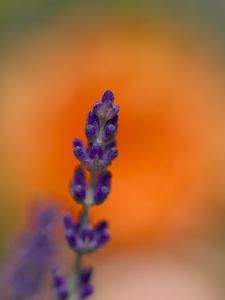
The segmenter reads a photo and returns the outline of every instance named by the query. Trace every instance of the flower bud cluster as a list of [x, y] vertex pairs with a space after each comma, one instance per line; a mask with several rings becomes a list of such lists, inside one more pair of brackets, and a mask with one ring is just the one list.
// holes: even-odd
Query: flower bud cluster
[[[116, 147], [115, 138], [118, 127], [118, 118], [119, 106], [114, 103], [114, 96], [112, 92], [108, 90], [103, 95], [101, 101], [96, 102], [91, 110], [88, 114], [85, 127], [85, 133], [88, 140], [86, 147], [80, 139], [75, 139], [73, 143], [75, 157], [80, 161], [80, 165], [75, 169], [70, 185], [70, 191], [75, 201], [82, 205], [83, 209], [80, 217], [78, 221], [74, 222], [69, 214], [65, 216], [64, 223], [65, 237], [69, 246], [77, 255], [75, 276], [76, 278], [72, 292], [66, 278], [62, 275], [58, 268], [53, 270], [53, 281], [54, 289], [58, 299], [63, 300], [72, 299], [74, 290], [78, 299], [82, 299], [92, 294], [93, 288], [90, 282], [92, 271], [81, 268], [81, 257], [95, 251], [104, 245], [110, 239], [110, 235], [107, 229], [109, 224], [104, 220], [94, 225], [91, 224], [89, 218], [89, 211], [92, 205], [98, 205], [104, 202], [110, 192], [111, 184], [111, 173], [106, 169], [118, 155], [118, 151]], [[90, 172], [90, 178], [88, 179], [86, 173]]]
[[110, 236], [109, 232], [107, 231], [107, 227], [108, 225], [106, 221], [102, 221], [97, 224], [94, 226], [88, 224], [83, 227], [82, 228], [80, 222], [73, 222], [71, 217], [72, 216], [68, 215], [64, 217], [65, 234], [66, 238], [69, 245], [69, 246], [77, 252], [81, 252], [83, 254], [91, 253], [97, 249], [102, 246], [109, 240]]
[[84, 166], [91, 172], [100, 172], [110, 165], [112, 161], [117, 157], [118, 151], [115, 145], [115, 136], [117, 132], [118, 126], [118, 118], [119, 106], [113, 103], [114, 97], [111, 91], [106, 91], [103, 95], [101, 101], [95, 103], [92, 110], [89, 112], [86, 123], [85, 130], [86, 135], [88, 140], [88, 147], [84, 146], [81, 140], [75, 139], [73, 143], [74, 147], [74, 154], [81, 163]]
[[[78, 166], [75, 171], [74, 174], [73, 178], [70, 185], [70, 190], [73, 197], [77, 202], [84, 205], [85, 204], [85, 200], [87, 196], [87, 182], [86, 175], [84, 171], [81, 166]], [[101, 204], [107, 197], [110, 192], [111, 180], [111, 172], [105, 170], [96, 175], [96, 183], [93, 189], [94, 196], [92, 200], [93, 204]]]

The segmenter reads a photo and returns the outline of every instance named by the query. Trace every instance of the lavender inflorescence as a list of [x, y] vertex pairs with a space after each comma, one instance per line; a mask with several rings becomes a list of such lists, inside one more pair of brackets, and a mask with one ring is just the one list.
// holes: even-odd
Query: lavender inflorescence
[[[92, 205], [98, 205], [104, 202], [110, 192], [111, 184], [111, 173], [106, 169], [118, 155], [118, 151], [116, 147], [115, 138], [118, 127], [118, 118], [119, 106], [114, 103], [114, 94], [109, 90], [103, 94], [101, 101], [96, 102], [91, 110], [88, 114], [85, 127], [85, 131], [88, 142], [86, 147], [80, 139], [73, 140], [74, 154], [81, 164], [75, 169], [73, 177], [70, 184], [70, 191], [75, 201], [82, 205], [82, 211], [80, 216], [77, 221], [73, 221], [71, 215], [67, 214], [64, 219], [65, 237], [71, 249], [76, 252], [76, 257], [74, 273], [69, 281], [62, 273], [58, 267], [53, 268], [53, 282], [55, 293], [59, 299], [64, 300], [71, 299], [82, 299], [90, 296], [93, 292], [93, 287], [90, 282], [93, 270], [92, 268], [82, 267], [82, 257], [95, 251], [106, 243], [110, 238], [107, 221], [103, 220], [94, 225], [91, 224], [89, 215]], [[88, 179], [86, 175], [87, 170], [90, 174]]]
[[21, 300], [36, 299], [37, 296], [44, 296], [41, 294], [45, 293], [45, 283], [48, 276], [47, 275], [53, 261], [53, 259], [56, 253], [56, 242], [54, 236], [54, 230], [58, 220], [58, 213], [55, 206], [49, 205], [43, 205], [35, 206], [32, 212], [32, 219], [27, 229], [18, 237], [9, 250], [8, 257], [5, 264], [1, 269], [2, 277], [1, 279], [2, 285], [1, 297], [5, 299]]

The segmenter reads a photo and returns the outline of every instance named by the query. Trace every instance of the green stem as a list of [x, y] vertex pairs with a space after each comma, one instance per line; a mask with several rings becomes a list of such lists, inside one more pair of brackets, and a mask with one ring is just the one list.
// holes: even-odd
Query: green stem
[[[84, 228], [88, 223], [89, 225], [89, 214], [90, 208], [93, 203], [93, 196], [94, 190], [96, 183], [96, 175], [95, 173], [91, 173], [90, 183], [89, 188], [87, 192], [87, 196], [85, 200], [83, 210], [80, 219], [81, 228]], [[81, 268], [82, 258], [83, 254], [80, 252], [78, 252], [76, 256], [74, 271], [75, 287], [75, 299], [78, 300], [80, 299], [79, 291], [80, 285], [80, 278]], [[72, 298], [68, 299], [71, 300], [72, 300]]]
[[75, 264], [75, 284], [76, 288], [75, 292], [77, 300], [78, 299], [80, 299], [79, 294], [80, 279], [81, 267], [82, 254], [81, 253], [77, 253]]

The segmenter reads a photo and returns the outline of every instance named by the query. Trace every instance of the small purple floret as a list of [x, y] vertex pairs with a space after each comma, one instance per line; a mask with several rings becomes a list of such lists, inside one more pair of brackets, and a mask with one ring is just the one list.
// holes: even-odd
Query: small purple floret
[[113, 102], [114, 100], [114, 96], [111, 90], [106, 90], [108, 91], [105, 91], [102, 97], [102, 101], [103, 103], [109, 101], [109, 102]]
[[73, 143], [74, 148], [78, 146], [82, 148], [83, 148], [83, 144], [81, 140], [79, 139], [75, 139], [74, 138]]
[[67, 282], [66, 278], [63, 276], [59, 268], [58, 267], [54, 267], [52, 271], [53, 281], [53, 285], [55, 293], [57, 298], [61, 300], [65, 300], [68, 299], [69, 295], [68, 289]]
[[93, 287], [90, 283], [91, 277], [92, 277], [93, 269], [91, 267], [81, 268], [80, 279], [80, 295], [81, 299], [83, 299], [89, 296], [93, 293]]
[[92, 294], [93, 294], [94, 289], [92, 285], [88, 284], [84, 286], [81, 286], [80, 291], [80, 298], [83, 299], [88, 297]]
[[108, 195], [110, 191], [111, 173], [107, 171], [104, 171], [99, 175], [97, 183], [95, 190], [94, 197], [95, 204], [99, 204], [103, 202], [106, 198]]
[[95, 228], [96, 230], [101, 232], [102, 231], [106, 229], [107, 229], [108, 225], [108, 223], [105, 219], [104, 221], [101, 221], [96, 224]]
[[108, 241], [108, 239], [102, 237], [109, 236], [105, 226], [99, 226], [99, 224], [97, 224], [94, 228], [90, 225], [86, 225], [84, 228], [80, 229], [79, 230], [80, 226], [77, 226], [77, 223], [73, 223], [70, 215], [66, 215], [64, 219], [65, 235], [68, 243], [71, 248], [77, 252], [80, 252], [84, 254], [92, 252], [97, 249]]
[[70, 187], [71, 193], [75, 200], [76, 200], [82, 204], [86, 196], [86, 177], [84, 172], [82, 168], [80, 166], [75, 170], [74, 175], [74, 177], [71, 183]]
[[98, 131], [97, 127], [91, 124], [87, 124], [85, 130], [86, 135], [89, 141], [90, 142], [94, 142], [97, 136], [97, 132], [98, 134], [97, 129]]
[[113, 148], [109, 148], [104, 154], [104, 159], [110, 163], [111, 163], [111, 161], [115, 159], [118, 155], [118, 151], [116, 147], [111, 147]]
[[92, 159], [98, 158], [101, 159], [103, 155], [103, 148], [101, 144], [95, 144], [91, 146], [89, 150], [89, 157]]
[[106, 141], [111, 140], [114, 136], [116, 132], [116, 126], [112, 124], [109, 124], [105, 126], [104, 129], [104, 141]]
[[79, 160], [82, 162], [87, 156], [86, 151], [83, 147], [79, 146], [76, 146], [74, 149], [74, 154], [78, 159]]

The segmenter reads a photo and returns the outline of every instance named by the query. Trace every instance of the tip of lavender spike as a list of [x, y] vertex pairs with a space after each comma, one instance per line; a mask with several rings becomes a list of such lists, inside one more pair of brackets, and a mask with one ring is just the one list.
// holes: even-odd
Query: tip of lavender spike
[[113, 102], [114, 100], [114, 96], [112, 91], [110, 90], [106, 90], [103, 95], [102, 97], [102, 101], [103, 103], [109, 101], [109, 102]]

